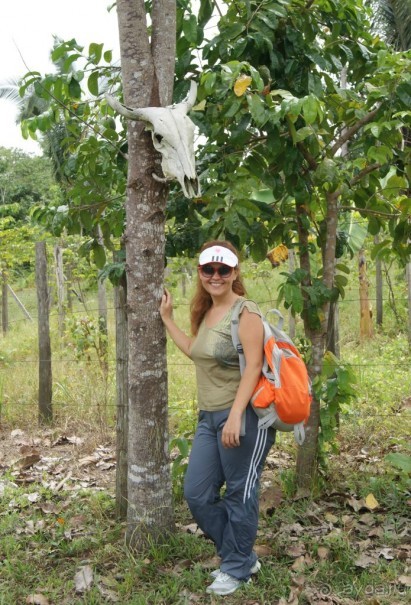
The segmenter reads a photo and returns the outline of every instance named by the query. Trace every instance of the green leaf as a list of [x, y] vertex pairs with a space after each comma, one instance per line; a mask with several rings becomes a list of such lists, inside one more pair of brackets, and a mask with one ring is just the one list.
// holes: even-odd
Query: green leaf
[[376, 146], [372, 146], [368, 149], [367, 154], [367, 158], [371, 161], [375, 161], [381, 164], [385, 164], [388, 161], [393, 157], [393, 151], [388, 147], [384, 145], [380, 145]]
[[97, 65], [100, 62], [102, 55], [103, 44], [91, 43], [89, 47], [89, 60], [93, 63]]
[[302, 110], [304, 118], [307, 124], [311, 124], [314, 123], [317, 117], [318, 100], [311, 95], [303, 99]]
[[300, 313], [303, 309], [303, 299], [300, 287], [289, 283], [285, 283], [283, 288], [284, 292], [284, 296], [285, 300], [292, 308], [295, 313]]
[[99, 92], [98, 83], [99, 85], [99, 74], [97, 71], [93, 71], [89, 77], [87, 82], [88, 88], [91, 94], [95, 96], [98, 96]]
[[69, 93], [71, 97], [75, 99], [79, 99], [81, 96], [81, 88], [79, 82], [73, 77], [72, 77], [69, 83]]
[[112, 50], [106, 50], [103, 55], [104, 59], [107, 63], [111, 63], [112, 59]]
[[211, 17], [213, 12], [214, 4], [211, 0], [201, 0], [198, 15], [198, 22], [199, 26], [203, 27], [207, 23]]
[[319, 165], [314, 173], [315, 179], [318, 183], [334, 183], [338, 175], [338, 171], [336, 163], [332, 160], [326, 157]]
[[386, 454], [385, 459], [395, 467], [400, 470], [408, 474], [411, 473], [411, 456], [403, 453], [391, 453], [387, 455]]
[[106, 261], [106, 257], [105, 250], [103, 246], [94, 241], [92, 245], [92, 251], [93, 259], [96, 265], [101, 270], [104, 266]]
[[183, 24], [183, 29], [184, 35], [189, 42], [195, 44], [197, 41], [197, 20], [195, 15], [191, 14], [188, 19], [184, 19]]
[[411, 107], [411, 82], [403, 82], [398, 86], [396, 91], [398, 96], [400, 99], [408, 109]]
[[306, 126], [296, 131], [295, 140], [295, 142], [299, 142], [302, 141], [313, 134], [313, 130], [310, 126]]
[[247, 100], [251, 115], [253, 119], [258, 126], [262, 126], [268, 121], [269, 117], [269, 112], [266, 110], [264, 102], [258, 94], [247, 94]]

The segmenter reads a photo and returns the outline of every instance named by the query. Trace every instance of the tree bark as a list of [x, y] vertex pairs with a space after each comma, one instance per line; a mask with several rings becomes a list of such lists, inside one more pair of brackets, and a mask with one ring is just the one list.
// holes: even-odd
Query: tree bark
[[[288, 316], [288, 331], [289, 335], [292, 340], [295, 338], [296, 329], [296, 325], [295, 316], [293, 316], [290, 309]], [[295, 269], [295, 253], [293, 248], [288, 250], [288, 268], [290, 273], [293, 273]]]
[[[299, 490], [305, 490], [310, 488], [315, 477], [317, 469], [318, 437], [320, 417], [320, 403], [314, 396], [312, 401], [310, 416], [306, 425], [306, 437], [303, 445], [298, 447], [296, 468], [297, 482]], [[321, 372], [322, 363], [323, 347], [321, 333], [315, 334], [310, 327], [308, 315], [308, 299], [307, 295], [303, 290], [304, 304], [303, 318], [305, 333], [310, 340], [311, 344], [311, 355], [308, 365], [308, 370], [311, 380]], [[297, 204], [296, 208], [299, 239], [300, 268], [305, 271], [306, 275], [302, 285], [306, 286], [310, 286], [311, 282], [311, 266], [309, 252], [308, 230], [304, 227], [306, 220], [305, 220], [306, 211], [303, 205]]]
[[[310, 416], [306, 426], [306, 438], [303, 445], [298, 448], [297, 461], [297, 484], [299, 488], [305, 490], [311, 487], [316, 476], [318, 455], [318, 436], [320, 428], [320, 402], [313, 393]], [[322, 373], [323, 358], [326, 341], [329, 311], [329, 303], [324, 304], [321, 310], [322, 314], [321, 327], [313, 329], [308, 310], [308, 297], [303, 292], [305, 308], [303, 313], [305, 332], [311, 343], [311, 357], [308, 364], [308, 370], [312, 381]], [[337, 201], [339, 196], [335, 193], [328, 193], [327, 198], [326, 231], [326, 240], [323, 255], [323, 281], [327, 288], [331, 289], [334, 281], [335, 263], [335, 253], [338, 217], [338, 208]], [[308, 232], [304, 225], [306, 221], [302, 220], [306, 210], [302, 205], [297, 205], [297, 219], [300, 247], [300, 267], [306, 271], [306, 277], [302, 285], [309, 286], [311, 283], [311, 270], [309, 252]]]
[[38, 334], [39, 366], [39, 386], [38, 397], [39, 419], [40, 424], [50, 423], [53, 419], [52, 408], [52, 374], [50, 333], [49, 324], [49, 291], [47, 279], [47, 265], [46, 246], [45, 242], [36, 242], [36, 278], [38, 309]]
[[[167, 376], [165, 331], [158, 312], [163, 288], [165, 241], [165, 207], [168, 191], [168, 186], [153, 180], [152, 173], [161, 174], [160, 158], [153, 148], [150, 135], [144, 131], [141, 123], [128, 121], [128, 166], [125, 243], [126, 251], [127, 301], [129, 341], [128, 383], [129, 408], [127, 542], [133, 548], [143, 548], [150, 542], [164, 539], [174, 526], [168, 444]], [[175, 1], [153, 1], [153, 32], [150, 46], [143, 0], [117, 0], [124, 99], [126, 105], [135, 108], [170, 103], [172, 90], [162, 86], [163, 70], [157, 67], [173, 46], [175, 38]], [[174, 64], [174, 55], [172, 63], [168, 61], [172, 69]]]
[[119, 519], [126, 519], [127, 515], [127, 504], [128, 500], [127, 487], [127, 463], [128, 441], [128, 340], [127, 317], [127, 287], [125, 275], [114, 289], [115, 304], [116, 332], [116, 405], [116, 439], [117, 443], [116, 452], [116, 514]]

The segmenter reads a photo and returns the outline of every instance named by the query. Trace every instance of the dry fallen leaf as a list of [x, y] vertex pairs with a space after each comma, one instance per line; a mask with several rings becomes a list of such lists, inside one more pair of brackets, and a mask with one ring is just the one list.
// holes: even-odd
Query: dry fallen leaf
[[106, 603], [107, 602], [117, 603], [120, 601], [120, 597], [113, 591], [103, 586], [98, 586], [98, 589], [100, 593], [104, 598]]
[[49, 605], [49, 601], [48, 600], [44, 595], [40, 594], [32, 594], [27, 597], [26, 602], [27, 605]]
[[368, 510], [372, 511], [379, 507], [379, 503], [378, 502], [372, 493], [369, 493], [365, 499], [365, 506]]
[[301, 556], [305, 554], [306, 550], [306, 546], [302, 543], [300, 544], [296, 544], [289, 547], [287, 549], [285, 552], [288, 556], [295, 558], [301, 557]]
[[14, 464], [17, 466], [21, 469], [27, 469], [34, 465], [35, 464], [40, 461], [40, 456], [38, 453], [34, 453], [17, 460]]
[[326, 512], [324, 516], [326, 521], [330, 523], [334, 524], [338, 523], [339, 519], [337, 516], [330, 512]]
[[77, 592], [85, 592], [89, 590], [93, 582], [93, 571], [90, 565], [85, 565], [79, 569], [74, 578], [75, 586]]
[[354, 498], [349, 498], [347, 501], [347, 503], [355, 512], [359, 512], [360, 509], [364, 507], [364, 500], [357, 500]]
[[271, 555], [273, 551], [271, 547], [265, 544], [255, 544], [254, 549], [255, 553], [260, 557], [267, 556]]
[[280, 486], [275, 485], [264, 489], [261, 494], [260, 499], [260, 509], [261, 513], [266, 514], [272, 514], [275, 508], [279, 506], [283, 499], [283, 492]]
[[329, 558], [330, 554], [330, 549], [323, 546], [320, 546], [317, 551], [317, 555], [320, 560], [325, 560]]
[[389, 560], [393, 560], [395, 557], [392, 548], [384, 547], [386, 548], [382, 548], [379, 552], [379, 556], [382, 556], [384, 559]]
[[376, 563], [376, 560], [372, 557], [369, 556], [365, 554], [361, 554], [354, 563], [355, 567], [360, 567], [365, 569]]

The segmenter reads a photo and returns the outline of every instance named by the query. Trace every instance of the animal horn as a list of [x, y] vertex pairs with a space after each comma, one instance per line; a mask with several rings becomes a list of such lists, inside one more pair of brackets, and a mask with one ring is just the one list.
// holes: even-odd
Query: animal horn
[[187, 113], [191, 110], [195, 103], [197, 94], [197, 85], [195, 81], [191, 79], [190, 85], [190, 89], [187, 98], [186, 102], [187, 106]]
[[111, 108], [121, 115], [129, 119], [134, 120], [140, 120], [144, 121], [148, 118], [145, 117], [144, 110], [134, 109], [129, 108], [122, 104], [114, 97], [106, 93], [105, 96], [107, 102]]

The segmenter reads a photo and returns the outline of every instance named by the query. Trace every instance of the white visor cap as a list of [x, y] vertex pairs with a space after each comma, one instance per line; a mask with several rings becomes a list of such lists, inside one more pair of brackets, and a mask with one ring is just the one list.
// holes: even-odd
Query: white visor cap
[[230, 267], [236, 267], [239, 261], [236, 255], [232, 251], [227, 248], [220, 246], [213, 246], [206, 249], [200, 254], [199, 261], [199, 265], [201, 266], [212, 262], [224, 264]]

